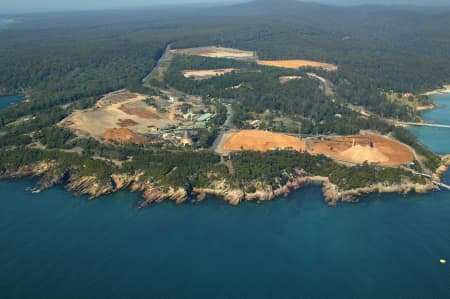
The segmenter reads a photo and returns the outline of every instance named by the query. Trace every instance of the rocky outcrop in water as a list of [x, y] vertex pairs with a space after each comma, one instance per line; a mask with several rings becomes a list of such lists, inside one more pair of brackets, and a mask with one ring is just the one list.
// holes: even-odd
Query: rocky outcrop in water
[[441, 164], [436, 171], [434, 175], [434, 179], [439, 182], [442, 175], [449, 169], [450, 165], [450, 155], [446, 155], [442, 157], [441, 158]]
[[214, 183], [212, 188], [194, 188], [192, 193], [197, 195], [197, 201], [203, 200], [207, 195], [221, 197], [232, 205], [236, 206], [242, 202], [255, 200], [260, 201], [269, 201], [281, 196], [287, 196], [291, 192], [313, 182], [312, 177], [298, 177], [276, 189], [272, 189], [271, 186], [266, 186], [261, 184], [257, 184], [257, 189], [253, 192], [246, 192], [243, 190], [229, 187], [223, 182]]
[[39, 176], [46, 174], [49, 170], [53, 168], [56, 162], [39, 162], [20, 167], [17, 169], [9, 169], [11, 168], [4, 169], [0, 169], [0, 179], [16, 179], [28, 177]]
[[413, 183], [411, 182], [406, 182], [399, 184], [389, 185], [385, 185], [381, 183], [375, 184], [367, 187], [359, 188], [348, 190], [340, 190], [336, 185], [332, 183], [327, 179], [323, 184], [323, 191], [324, 197], [327, 203], [332, 206], [336, 205], [338, 201], [348, 202], [351, 203], [358, 202], [362, 196], [374, 193], [396, 193], [405, 195], [412, 192], [421, 193], [425, 193], [436, 188], [434, 184], [430, 181], [428, 181], [424, 184]]
[[157, 188], [148, 183], [145, 183], [142, 188], [143, 188], [142, 194], [144, 199], [140, 206], [143, 207], [147, 206], [153, 202], [160, 203], [165, 200], [171, 200], [176, 202], [176, 204], [180, 204], [184, 202], [188, 199], [188, 194], [186, 190], [182, 188], [173, 188], [171, 187], [166, 190], [162, 190], [161, 188]]
[[83, 176], [77, 179], [71, 178], [66, 186], [65, 186], [67, 190], [73, 191], [77, 196], [87, 195], [91, 199], [97, 198], [103, 195], [109, 194], [113, 192], [114, 188], [112, 184], [108, 182], [104, 182], [100, 181], [94, 176]]

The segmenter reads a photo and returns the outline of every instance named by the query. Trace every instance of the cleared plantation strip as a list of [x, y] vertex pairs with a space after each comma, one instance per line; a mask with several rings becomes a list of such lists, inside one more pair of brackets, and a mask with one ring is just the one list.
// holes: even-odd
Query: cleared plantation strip
[[184, 77], [196, 80], [204, 80], [217, 76], [221, 76], [237, 71], [239, 71], [239, 69], [230, 68], [226, 68], [224, 69], [220, 69], [200, 70], [183, 70], [182, 72]]
[[257, 61], [257, 56], [256, 52], [252, 51], [245, 51], [237, 49], [220, 47], [198, 47], [200, 48], [177, 49], [170, 50], [170, 54], [197, 56], [215, 58], [224, 58], [240, 60], [253, 61]]
[[301, 76], [282, 76], [278, 78], [280, 79], [279, 80], [281, 84], [284, 84], [290, 81], [295, 80], [299, 80], [304, 78]]
[[289, 68], [296, 69], [304, 67], [309, 67], [320, 68], [324, 69], [328, 71], [337, 71], [338, 67], [334, 65], [322, 62], [313, 61], [305, 60], [258, 60], [257, 63], [258, 65], [278, 67], [285, 68]]

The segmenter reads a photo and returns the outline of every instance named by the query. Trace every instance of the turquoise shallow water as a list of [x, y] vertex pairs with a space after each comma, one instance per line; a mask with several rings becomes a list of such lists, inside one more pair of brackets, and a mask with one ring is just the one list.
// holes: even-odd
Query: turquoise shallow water
[[15, 96], [6, 96], [0, 97], [0, 110], [1, 110], [8, 107], [9, 106], [14, 103], [19, 102], [22, 98], [19, 96], [13, 95]]
[[[420, 127], [415, 127], [410, 129], [418, 138], [432, 150], [438, 153], [445, 154], [450, 153], [450, 129], [442, 128]], [[432, 121], [436, 123], [442, 124], [446, 124], [450, 125], [450, 94], [446, 94], [444, 95], [440, 95], [433, 97], [434, 101], [438, 104], [438, 108], [436, 109], [424, 112], [423, 115], [427, 120]]]
[[[439, 265], [439, 258], [450, 260], [450, 192], [439, 192], [405, 197], [396, 195], [371, 195], [358, 204], [347, 204], [332, 208], [325, 206], [319, 187], [312, 186], [295, 193], [288, 197], [264, 204], [246, 203], [238, 207], [232, 207], [217, 199], [211, 198], [202, 203], [178, 205], [167, 203], [137, 210], [138, 195], [122, 192], [91, 202], [83, 198], [74, 198], [60, 187], [38, 194], [31, 194], [24, 189], [34, 183], [29, 180], [17, 181], [0, 181], [0, 298], [7, 298], [228, 298], [450, 298], [450, 265]], [[450, 129], [446, 138], [435, 142], [444, 151], [450, 148]], [[450, 173], [443, 178], [450, 182]]]

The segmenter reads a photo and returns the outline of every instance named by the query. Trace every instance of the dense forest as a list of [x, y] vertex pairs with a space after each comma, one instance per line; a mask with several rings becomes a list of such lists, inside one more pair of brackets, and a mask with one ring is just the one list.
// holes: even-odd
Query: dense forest
[[[344, 134], [358, 133], [360, 129], [368, 129], [379, 130], [380, 125], [372, 120], [367, 120], [348, 107], [348, 104], [362, 106], [382, 117], [387, 117], [405, 120], [417, 120], [417, 114], [412, 108], [387, 100], [386, 96], [373, 87], [365, 80], [355, 76], [352, 81], [340, 78], [340, 73], [322, 71], [315, 69], [293, 70], [259, 66], [255, 64], [226, 59], [216, 59], [199, 57], [175, 56], [167, 73], [164, 82], [154, 82], [154, 84], [166, 87], [173, 87], [186, 93], [199, 95], [205, 98], [221, 98], [233, 100], [234, 118], [235, 125], [240, 128], [245, 127], [245, 121], [251, 118], [251, 114], [272, 111], [281, 116], [295, 117], [303, 123], [303, 134], [327, 134], [331, 133]], [[219, 68], [234, 68], [238, 70], [230, 74], [214, 77], [208, 80], [192, 80], [183, 76], [182, 71], [188, 69], [216, 69]], [[325, 95], [317, 79], [311, 78], [307, 75], [308, 70], [326, 77], [334, 83], [336, 96], [332, 98]], [[282, 83], [278, 79], [283, 76], [299, 76], [303, 79]]]

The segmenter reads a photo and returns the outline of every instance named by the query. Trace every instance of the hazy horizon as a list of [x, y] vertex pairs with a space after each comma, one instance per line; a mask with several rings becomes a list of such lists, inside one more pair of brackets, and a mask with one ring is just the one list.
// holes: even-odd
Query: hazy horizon
[[[184, 4], [211, 5], [251, 2], [253, 0], [161, 0], [76, 0], [9, 0], [0, 0], [0, 5], [1, 9], [0, 14], [14, 14], [40, 12], [75, 11], [97, 10], [106, 9], [130, 9], [134, 8], [158, 6], [180, 5]], [[416, 5], [431, 6], [450, 5], [447, 0], [383, 0], [379, 1], [375, 0], [313, 0], [303, 2], [314, 2], [333, 5], [355, 5], [368, 4], [391, 5]]]

